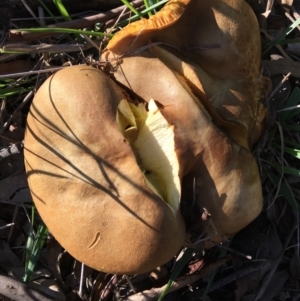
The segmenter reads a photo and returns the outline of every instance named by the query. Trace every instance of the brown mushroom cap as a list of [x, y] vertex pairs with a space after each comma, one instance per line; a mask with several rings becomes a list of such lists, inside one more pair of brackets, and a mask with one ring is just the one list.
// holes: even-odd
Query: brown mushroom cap
[[153, 97], [162, 107], [161, 111], [170, 124], [174, 124], [176, 147], [180, 162], [185, 162], [181, 167], [182, 187], [182, 203], [195, 198], [197, 203], [211, 214], [211, 223], [207, 228], [203, 228], [203, 233], [216, 242], [225, 240], [246, 226], [261, 212], [263, 201], [260, 176], [255, 160], [250, 151], [240, 145], [216, 126], [205, 108], [186, 83], [184, 78], [168, 68], [149, 51], [143, 51], [140, 56], [124, 58], [120, 69], [113, 74], [119, 82], [129, 87], [142, 98], [147, 99]]
[[167, 204], [147, 185], [145, 177], [137, 163], [132, 147], [123, 136], [116, 121], [120, 103], [131, 101], [126, 93], [103, 73], [91, 67], [83, 66], [73, 66], [60, 71], [49, 78], [38, 91], [34, 99], [28, 116], [25, 139], [25, 162], [29, 185], [37, 210], [53, 235], [70, 254], [87, 265], [99, 270], [110, 273], [131, 274], [146, 272], [168, 261], [179, 251], [185, 236], [185, 227], [178, 208], [172, 208]]
[[[139, 55], [139, 49], [143, 46], [151, 47], [155, 55], [169, 67], [186, 78], [198, 98], [205, 103], [216, 124], [221, 127], [235, 140], [248, 149], [257, 141], [262, 132], [262, 123], [266, 115], [266, 111], [263, 106], [259, 104], [259, 98], [268, 90], [269, 81], [260, 74], [260, 37], [258, 23], [253, 12], [246, 1], [216, 0], [209, 1], [199, 0], [181, 1], [171, 0], [160, 13], [152, 17], [149, 21], [145, 20], [133, 23], [126, 27], [111, 40], [106, 49], [117, 55]], [[158, 43], [165, 48], [154, 46]]]
[[[144, 20], [127, 26], [110, 41], [103, 55], [104, 59], [112, 60], [121, 56], [119, 68], [114, 73], [115, 78], [146, 100], [150, 97], [161, 103], [164, 108], [161, 112], [169, 122], [175, 125], [175, 135], [177, 147], [180, 151], [182, 163], [187, 157], [189, 162], [183, 167], [182, 202], [196, 197], [199, 206], [208, 210], [212, 217], [212, 225], [202, 230], [215, 240], [221, 241], [223, 236], [231, 236], [252, 221], [261, 211], [263, 201], [259, 171], [250, 150], [252, 146], [262, 134], [266, 110], [259, 101], [269, 87], [269, 80], [260, 75], [260, 37], [258, 24], [254, 14], [246, 1], [234, 0], [199, 0], [181, 1], [171, 0], [161, 12], [148, 21]], [[186, 91], [186, 96], [178, 92], [181, 88]], [[198, 119], [193, 118], [198, 106]], [[172, 15], [171, 4], [176, 14]]]

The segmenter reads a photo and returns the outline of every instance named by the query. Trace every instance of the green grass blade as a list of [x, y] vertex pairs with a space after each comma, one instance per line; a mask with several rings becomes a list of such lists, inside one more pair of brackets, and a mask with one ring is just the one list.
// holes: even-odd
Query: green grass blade
[[288, 166], [282, 166], [278, 164], [270, 162], [264, 161], [276, 169], [277, 169], [278, 172], [281, 173], [293, 175], [297, 177], [300, 177], [300, 170], [299, 170], [296, 168]]
[[184, 252], [183, 256], [176, 262], [175, 268], [171, 274], [170, 279], [167, 284], [167, 285], [162, 293], [159, 298], [158, 301], [161, 301], [167, 293], [168, 291], [172, 286], [174, 282], [178, 277], [180, 273], [184, 267], [189, 261], [191, 259], [194, 252], [194, 249], [190, 248], [187, 248]]
[[24, 93], [28, 92], [33, 89], [31, 88], [33, 87], [26, 88], [20, 87], [16, 87], [18, 88], [8, 88], [0, 89], [0, 98], [8, 97], [9, 96], [20, 95]]
[[90, 31], [79, 30], [75, 29], [65, 28], [49, 28], [45, 27], [47, 28], [26, 28], [15, 30], [17, 32], [24, 32], [43, 33], [62, 33], [69, 34], [73, 33], [76, 34], [89, 35], [98, 37], [102, 37], [106, 36], [110, 37], [114, 36], [112, 34], [108, 35], [106, 33]]
[[33, 226], [34, 220], [35, 208], [36, 207], [32, 206], [31, 211], [31, 221], [30, 226], [29, 233], [26, 245], [26, 249], [25, 264], [25, 277], [27, 273], [28, 273], [27, 268], [29, 264], [30, 256], [32, 251], [34, 240], [34, 230]]
[[30, 253], [28, 261], [26, 266], [25, 267], [25, 274], [23, 278], [23, 282], [27, 283], [29, 282], [33, 274], [40, 253], [47, 237], [48, 231], [47, 227], [43, 224], [40, 224], [38, 228], [36, 236], [33, 240], [33, 243], [30, 244], [31, 250], [29, 250]]
[[126, 5], [136, 16], [141, 17], [140, 13], [126, 0], [121, 0], [125, 6]]
[[[300, 149], [287, 147], [284, 147], [283, 149], [285, 153], [287, 153], [295, 157], [295, 158], [300, 159]], [[281, 148], [281, 146], [277, 144], [274, 143], [273, 145], [272, 143], [273, 147], [274, 147], [280, 150]]]
[[158, 8], [169, 1], [170, 0], [162, 0], [156, 3], [155, 3], [144, 10], [140, 12], [140, 16], [134, 15], [136, 16], [133, 16], [124, 21], [119, 22], [117, 26], [120, 27], [122, 27], [131, 22], [135, 21], [139, 19], [150, 12], [151, 11], [155, 11], [156, 8]]
[[[147, 1], [149, 0], [144, 0], [144, 4], [146, 8], [149, 8], [150, 6], [149, 2]], [[149, 18], [152, 14], [152, 11], [149, 11], [148, 14]]]
[[58, 9], [60, 13], [66, 21], [70, 21], [71, 19], [71, 18], [66, 9], [61, 0], [53, 0], [54, 3]]
[[300, 159], [300, 151], [299, 149], [295, 149], [286, 147], [285, 146], [284, 151], [290, 154], [296, 158]]

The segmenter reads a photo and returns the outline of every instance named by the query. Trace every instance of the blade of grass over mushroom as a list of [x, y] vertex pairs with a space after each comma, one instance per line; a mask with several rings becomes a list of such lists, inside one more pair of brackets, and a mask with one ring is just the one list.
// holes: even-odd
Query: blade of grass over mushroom
[[61, 0], [53, 0], [53, 1], [58, 9], [60, 13], [64, 18], [66, 21], [70, 21], [71, 19], [71, 18], [69, 14], [66, 9]]
[[162, 5], [168, 2], [170, 0], [162, 0], [156, 3], [155, 3], [144, 10], [143, 10], [138, 14], [140, 15], [135, 15], [131, 17], [124, 21], [119, 22], [117, 25], [117, 27], [122, 27], [126, 25], [131, 22], [135, 21], [139, 19], [147, 14], [152, 11], [156, 11], [156, 9], [160, 9]]
[[139, 12], [126, 0], [121, 0], [123, 3], [125, 5], [136, 15], [140, 17], [141, 17], [140, 12]]
[[[145, 7], [148, 8], [149, 8], [149, 4], [148, 0], [144, 0]], [[151, 16], [152, 14], [152, 13], [150, 10], [148, 13], [149, 18]]]
[[[149, 0], [149, 7], [151, 7], [153, 5], [158, 3], [160, 1], [156, 0]], [[153, 14], [154, 14], [158, 11], [156, 9], [153, 9]]]
[[170, 278], [164, 290], [160, 296], [158, 300], [158, 301], [162, 301], [164, 297], [168, 292], [170, 288], [171, 288], [173, 284], [179, 276], [179, 275], [185, 266], [190, 260], [192, 258], [193, 254], [196, 251], [192, 248], [187, 248], [184, 252], [182, 256], [176, 263], [172, 273], [171, 274]]

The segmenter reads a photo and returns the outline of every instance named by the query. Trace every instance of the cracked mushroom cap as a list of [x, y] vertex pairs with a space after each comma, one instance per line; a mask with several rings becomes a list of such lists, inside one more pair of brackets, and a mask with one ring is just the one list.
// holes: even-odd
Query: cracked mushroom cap
[[[204, 208], [211, 216], [210, 222], [197, 224], [204, 237], [216, 242], [225, 241], [247, 225], [258, 216], [262, 209], [263, 201], [260, 174], [255, 160], [250, 151], [239, 144], [216, 126], [211, 116], [202, 103], [195, 95], [184, 78], [166, 66], [149, 51], [143, 51], [140, 56], [124, 58], [121, 68], [114, 73], [115, 78], [122, 84], [129, 87], [144, 99], [149, 99], [150, 95], [160, 104], [162, 114], [169, 123], [174, 125], [175, 145], [179, 160], [182, 164], [180, 175], [182, 179], [182, 203], [189, 207], [189, 203], [196, 202], [200, 208]], [[160, 80], [148, 74], [155, 74], [159, 70]], [[207, 239], [207, 246], [210, 245]]]
[[260, 97], [266, 94], [269, 88], [269, 81], [260, 74], [260, 36], [258, 23], [253, 12], [246, 1], [236, 0], [214, 0], [210, 1], [200, 0], [170, 0], [162, 10], [148, 20], [143, 20], [132, 23], [116, 34], [107, 46], [107, 50], [114, 55], [104, 54], [110, 58], [121, 56], [140, 56], [143, 47], [149, 47], [154, 54], [170, 68], [184, 77], [196, 95], [205, 105], [215, 123], [219, 126], [241, 145], [249, 149], [259, 138], [263, 129], [262, 124], [266, 115], [266, 110], [259, 102]]
[[179, 174], [179, 163], [174, 144], [174, 128], [164, 118], [154, 101], [150, 100], [148, 105], [131, 100], [129, 96], [102, 72], [87, 66], [74, 66], [61, 70], [49, 78], [36, 93], [28, 115], [25, 138], [25, 165], [31, 193], [37, 209], [50, 231], [62, 246], [74, 257], [89, 266], [108, 273], [131, 274], [146, 272], [169, 261], [182, 247], [185, 235], [185, 227], [179, 209], [181, 190]]

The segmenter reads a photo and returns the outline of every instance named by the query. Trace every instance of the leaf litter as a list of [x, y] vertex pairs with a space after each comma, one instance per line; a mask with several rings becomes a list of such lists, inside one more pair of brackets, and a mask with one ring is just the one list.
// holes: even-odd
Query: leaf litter
[[[269, 112], [266, 133], [256, 146], [255, 153], [261, 172], [265, 202], [264, 210], [258, 218], [234, 237], [227, 245], [219, 245], [205, 252], [196, 248], [169, 290], [163, 300], [187, 300], [282, 301], [299, 300], [300, 262], [299, 224], [300, 202], [300, 150], [300, 110], [300, 34], [299, 30], [300, 0], [248, 0], [260, 23], [262, 42], [262, 72], [272, 80], [274, 90], [266, 101]], [[140, 301], [157, 300], [170, 279], [175, 260], [150, 273], [128, 277], [105, 274], [84, 266], [73, 258], [48, 233], [46, 241], [42, 246], [29, 284], [23, 284], [26, 260], [26, 246], [29, 237], [35, 238], [41, 221], [38, 214], [29, 215], [34, 209], [27, 185], [23, 162], [22, 143], [27, 114], [34, 92], [50, 74], [61, 67], [83, 63], [96, 64], [100, 49], [107, 41], [97, 37], [90, 37], [74, 44], [76, 37], [62, 33], [48, 33], [18, 32], [24, 23], [13, 20], [9, 34], [2, 36], [0, 60], [0, 300], [85, 300], [94, 301], [131, 300]], [[46, 26], [94, 30], [97, 26], [103, 31], [118, 20], [123, 21], [131, 14], [121, 5], [109, 11], [89, 14], [86, 23], [70, 14], [71, 19], [57, 24], [52, 20], [46, 22]], [[143, 1], [134, 1], [133, 5], [139, 12], [143, 7]], [[46, 10], [40, 9], [43, 15], [47, 14]], [[31, 26], [37, 26], [33, 18]], [[35, 12], [37, 7], [30, 7]]]

